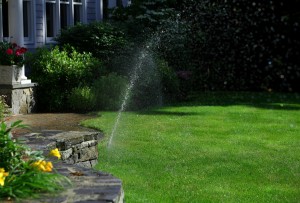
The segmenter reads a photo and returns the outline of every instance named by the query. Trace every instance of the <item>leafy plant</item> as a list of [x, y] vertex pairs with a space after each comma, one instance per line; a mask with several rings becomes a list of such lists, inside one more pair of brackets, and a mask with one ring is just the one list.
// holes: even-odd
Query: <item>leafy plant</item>
[[[13, 128], [27, 127], [21, 124], [22, 121], [16, 121], [9, 127], [3, 122], [1, 123], [0, 128], [0, 198], [29, 198], [38, 197], [43, 192], [57, 192], [63, 189], [66, 184], [71, 182], [65, 177], [56, 173], [50, 173], [53, 169], [52, 162], [47, 162], [41, 152], [37, 151], [33, 151], [29, 148], [24, 146], [16, 140], [12, 138], [11, 132]], [[52, 152], [53, 155], [58, 153]]]
[[102, 76], [97, 80], [94, 83], [92, 87], [94, 93], [96, 98], [96, 108], [102, 110], [117, 110], [120, 108], [124, 93], [125, 89], [127, 85], [127, 78], [120, 76], [115, 73], [111, 73], [106, 76]]
[[101, 75], [104, 69], [100, 61], [94, 58], [88, 53], [81, 53], [69, 46], [65, 47], [60, 50], [58, 46], [57, 46], [50, 50], [43, 48], [38, 49], [36, 52], [28, 56], [28, 64], [31, 68], [31, 79], [39, 84], [37, 87], [38, 107], [39, 110], [48, 111], [65, 111], [69, 110], [68, 96], [72, 89], [81, 85], [83, 86], [91, 84], [93, 80]]
[[94, 93], [91, 89], [90, 87], [85, 86], [83, 87], [76, 87], [71, 90], [69, 97], [69, 102], [71, 109], [76, 111], [83, 112], [89, 111], [94, 109], [96, 104], [96, 99]]
[[82, 53], [85, 52], [90, 52], [95, 57], [106, 63], [112, 59], [122, 48], [127, 43], [125, 37], [125, 33], [121, 30], [111, 24], [108, 23], [98, 22], [87, 24], [78, 24], [74, 26], [67, 29], [62, 30], [61, 34], [55, 39], [61, 47], [68, 44], [75, 48], [78, 51]]

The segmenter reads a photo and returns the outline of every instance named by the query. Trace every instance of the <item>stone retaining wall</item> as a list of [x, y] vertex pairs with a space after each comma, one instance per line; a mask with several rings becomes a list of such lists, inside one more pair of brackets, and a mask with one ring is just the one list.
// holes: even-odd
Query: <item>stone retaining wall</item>
[[72, 131], [68, 132], [63, 132], [50, 137], [48, 139], [54, 141], [47, 146], [49, 150], [53, 149], [58, 148], [60, 152], [62, 157], [61, 157], [64, 162], [88, 168], [92, 168], [94, 166], [98, 163], [98, 147], [97, 149], [99, 133], [95, 132], [85, 132]]
[[109, 174], [89, 169], [96, 164], [98, 156], [97, 144], [102, 136], [101, 132], [86, 132], [72, 131], [68, 132], [56, 131], [42, 131], [42, 133], [30, 133], [23, 136], [25, 139], [28, 146], [35, 150], [43, 150], [46, 156], [51, 149], [58, 148], [62, 155], [62, 161], [54, 162], [54, 166], [57, 172], [69, 178], [72, 183], [72, 187], [68, 188], [56, 195], [46, 195], [39, 199], [20, 200], [21, 203], [53, 203], [51, 202], [60, 203], [82, 203], [99, 202], [124, 203], [124, 193], [121, 180]]
[[36, 103], [34, 93], [35, 95], [35, 89], [36, 85], [35, 83], [32, 83], [28, 84], [24, 84], [4, 85], [0, 85], [0, 95], [5, 95], [6, 97], [5, 99], [7, 104], [10, 108], [10, 110], [13, 115], [18, 114], [26, 114], [34, 112], [35, 106]]

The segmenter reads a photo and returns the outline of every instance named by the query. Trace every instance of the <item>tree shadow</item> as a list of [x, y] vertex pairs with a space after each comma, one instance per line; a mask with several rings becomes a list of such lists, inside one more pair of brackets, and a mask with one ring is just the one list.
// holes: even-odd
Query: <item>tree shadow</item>
[[175, 106], [228, 106], [239, 105], [250, 106], [258, 108], [266, 109], [281, 110], [300, 110], [300, 94], [296, 93], [279, 93], [257, 92], [202, 92], [200, 93], [196, 93], [192, 94], [188, 97], [186, 101], [179, 103], [175, 104]]
[[149, 110], [147, 111], [142, 111], [138, 112], [138, 114], [143, 115], [158, 115], [175, 116], [193, 116], [204, 115], [204, 113], [194, 112], [174, 112], [159, 110]]

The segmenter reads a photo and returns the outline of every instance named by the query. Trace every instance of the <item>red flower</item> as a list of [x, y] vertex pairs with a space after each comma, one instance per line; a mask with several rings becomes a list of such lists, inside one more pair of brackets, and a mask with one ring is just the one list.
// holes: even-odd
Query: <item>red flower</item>
[[23, 54], [27, 51], [27, 49], [23, 47], [22, 47], [18, 49], [17, 49], [15, 53], [18, 57], [19, 56]]
[[6, 52], [8, 55], [12, 55], [13, 53], [13, 49], [7, 49]]
[[21, 49], [20, 49], [23, 55], [26, 51], [27, 53], [27, 48], [21, 47]]
[[22, 49], [18, 49], [17, 51], [16, 49], [16, 55], [19, 56], [23, 54], [21, 50]]

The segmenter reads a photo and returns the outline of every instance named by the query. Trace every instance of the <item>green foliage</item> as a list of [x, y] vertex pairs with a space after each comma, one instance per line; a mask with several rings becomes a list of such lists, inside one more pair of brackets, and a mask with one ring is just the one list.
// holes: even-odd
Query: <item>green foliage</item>
[[41, 48], [28, 57], [28, 64], [31, 69], [31, 78], [33, 81], [38, 83], [37, 89], [38, 107], [39, 110], [48, 111], [64, 111], [68, 110], [68, 95], [72, 89], [81, 85], [89, 85], [96, 78], [100, 75], [103, 70], [102, 64], [96, 59], [91, 56], [91, 54], [85, 53], [78, 53], [75, 49], [68, 47], [60, 50], [57, 46], [49, 51], [45, 48]]
[[159, 59], [157, 59], [156, 62], [157, 69], [159, 73], [159, 75], [161, 82], [162, 93], [164, 98], [163, 99], [164, 102], [171, 102], [176, 100], [181, 98], [179, 98], [182, 93], [180, 89], [180, 83], [176, 74], [174, 71], [165, 60]]
[[141, 70], [138, 70], [138, 77], [136, 81], [132, 90], [130, 102], [128, 108], [132, 110], [147, 108], [151, 106], [159, 106], [163, 104], [168, 102], [173, 101], [178, 98], [180, 94], [179, 83], [178, 79], [174, 71], [169, 67], [167, 62], [161, 59], [160, 59], [149, 53], [142, 61]]
[[[0, 186], [0, 199], [5, 198], [31, 198], [38, 197], [42, 192], [55, 193], [61, 190], [70, 183], [68, 179], [58, 174], [54, 173], [48, 173], [39, 170], [33, 166], [33, 163], [38, 160], [44, 160], [45, 158], [42, 154], [42, 152], [35, 151], [31, 151], [31, 149], [23, 145], [17, 140], [12, 137], [11, 133], [14, 128], [27, 127], [21, 124], [22, 121], [16, 121], [9, 127], [3, 122], [1, 122], [0, 127], [0, 173], [1, 173], [0, 180], [2, 183]], [[50, 171], [48, 172], [52, 171], [52, 166]]]
[[1, 161], [0, 164], [0, 168], [4, 168], [6, 172], [7, 171], [10, 171], [14, 169], [18, 164], [22, 162], [22, 159], [23, 153], [26, 149], [25, 147], [16, 143], [12, 138], [11, 132], [13, 128], [18, 127], [25, 127], [20, 124], [21, 122], [22, 121], [17, 121], [10, 126], [12, 127], [7, 127], [7, 125], [3, 122], [1, 122], [0, 131], [0, 157]]
[[96, 99], [94, 93], [91, 89], [90, 87], [85, 86], [83, 87], [76, 87], [71, 90], [69, 97], [69, 101], [70, 107], [71, 109], [76, 111], [77, 112], [85, 112], [90, 111], [94, 109], [96, 104]]
[[78, 24], [62, 31], [60, 35], [56, 39], [60, 46], [63, 46], [68, 44], [75, 48], [78, 51], [82, 53], [85, 52], [90, 52], [95, 57], [106, 63], [111, 60], [112, 57], [119, 52], [126, 43], [125, 34], [119, 29], [111, 24], [108, 23], [98, 22], [87, 24]]
[[112, 10], [111, 19], [118, 22], [124, 22], [127, 28], [127, 34], [135, 41], [139, 43], [144, 41], [156, 31], [158, 27], [171, 17], [174, 17], [176, 14], [172, 1], [160, 0], [156, 0], [154, 1], [134, 1], [131, 6], [122, 8], [123, 7], [117, 7]]
[[196, 89], [209, 90], [223, 89], [226, 90], [259, 90], [300, 91], [297, 82], [300, 76], [300, 70], [298, 60], [300, 54], [299, 49], [300, 41], [298, 36], [300, 35], [299, 22], [299, 13], [297, 9], [300, 5], [298, 0], [286, 1], [264, 1], [250, 0], [230, 1], [206, 0], [202, 1], [190, 0], [186, 0], [183, 12], [183, 17], [188, 24], [190, 30], [188, 39], [190, 40], [188, 48], [191, 50], [191, 61], [195, 69], [195, 75], [198, 82]]
[[124, 95], [125, 88], [127, 87], [127, 79], [114, 73], [110, 73], [110, 74], [106, 76], [102, 76], [94, 82], [92, 88], [96, 98], [96, 108], [102, 110], [119, 110], [120, 106], [121, 106]]

